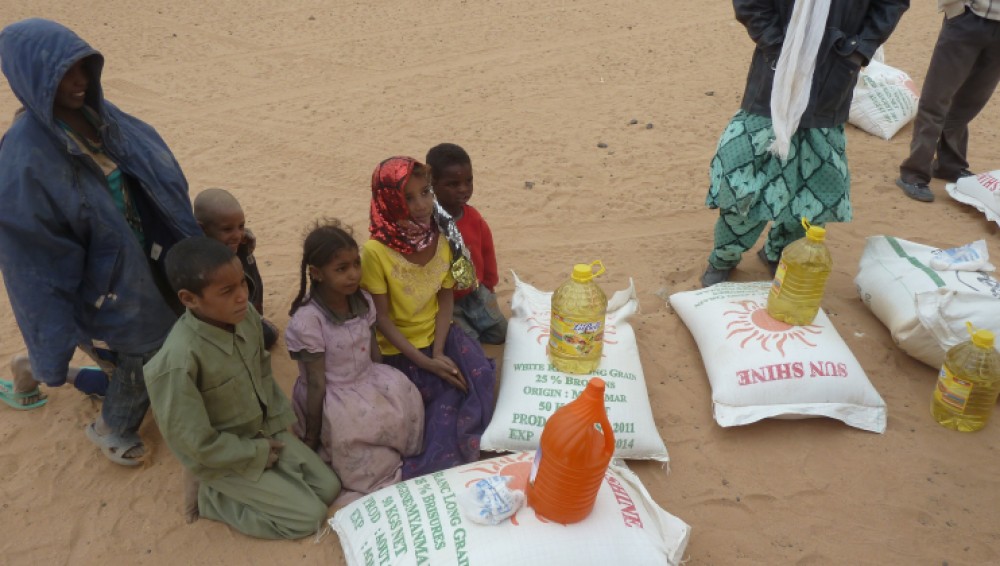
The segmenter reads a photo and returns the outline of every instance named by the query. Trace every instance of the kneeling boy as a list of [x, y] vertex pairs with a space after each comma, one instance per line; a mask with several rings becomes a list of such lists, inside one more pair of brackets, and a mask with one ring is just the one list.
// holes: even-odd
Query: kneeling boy
[[261, 317], [249, 303], [247, 286], [239, 259], [226, 245], [206, 237], [192, 237], [173, 246], [165, 262], [168, 279], [187, 310], [174, 325], [161, 350], [145, 365], [146, 381], [153, 412], [166, 443], [185, 468], [201, 482], [197, 492], [197, 512], [204, 517], [224, 522], [244, 533], [258, 538], [301, 538], [317, 531], [327, 515], [328, 507], [341, 490], [337, 475], [310, 449], [285, 429], [296, 420], [290, 404], [272, 376], [269, 354], [263, 344]]

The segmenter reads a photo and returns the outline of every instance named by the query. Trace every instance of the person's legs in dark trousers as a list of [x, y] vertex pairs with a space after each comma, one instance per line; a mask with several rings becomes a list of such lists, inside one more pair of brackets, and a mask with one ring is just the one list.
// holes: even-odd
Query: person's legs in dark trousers
[[981, 50], [967, 78], [955, 94], [949, 111], [944, 121], [943, 127], [937, 147], [937, 157], [932, 169], [933, 177], [954, 180], [963, 169], [968, 169], [967, 153], [968, 139], [968, 125], [981, 111], [986, 105], [1000, 82], [1000, 21], [977, 18], [977, 22], [970, 22], [969, 26], [974, 26], [981, 30], [974, 35], [982, 41]]
[[[927, 185], [931, 179], [931, 167], [943, 131], [958, 91], [970, 78], [984, 45], [994, 38], [984, 36], [989, 26], [982, 25], [985, 20], [968, 11], [964, 14], [945, 20], [933, 52], [922, 90], [913, 132], [909, 157], [900, 165], [900, 179], [905, 183]], [[951, 123], [953, 139], [947, 143], [963, 147], [962, 133], [967, 123], [959, 127], [957, 123]], [[971, 102], [978, 98], [969, 93], [962, 96]], [[970, 86], [981, 87], [983, 83], [977, 80]], [[950, 167], [953, 163], [942, 163], [942, 167]], [[955, 160], [948, 156], [949, 161]], [[964, 135], [967, 140], [967, 130]]]
[[123, 354], [80, 345], [80, 348], [106, 370], [111, 369], [111, 374], [102, 407], [101, 415], [91, 426], [98, 437], [115, 437], [121, 445], [129, 445], [127, 449], [120, 451], [120, 456], [127, 460], [137, 459], [146, 453], [137, 432], [149, 407], [149, 400], [144, 381], [143, 365], [153, 357], [155, 351], [137, 355]]

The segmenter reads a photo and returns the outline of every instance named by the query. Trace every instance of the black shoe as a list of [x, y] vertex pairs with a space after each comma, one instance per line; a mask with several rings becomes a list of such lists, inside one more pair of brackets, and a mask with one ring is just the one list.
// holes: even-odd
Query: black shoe
[[758, 251], [757, 255], [764, 264], [768, 266], [770, 273], [772, 277], [774, 276], [778, 267], [779, 263], [778, 261], [772, 261], [767, 258], [764, 248], [762, 248]]
[[700, 281], [701, 281], [702, 286], [706, 288], [719, 283], [727, 281], [733, 268], [725, 269], [718, 269], [709, 264]]
[[968, 169], [963, 168], [959, 172], [957, 176], [956, 181], [962, 178], [976, 176], [976, 173], [973, 172]]
[[923, 202], [933, 202], [935, 198], [929, 187], [926, 183], [909, 183], [902, 180], [902, 178], [897, 178], [895, 184], [908, 196], [913, 199]]

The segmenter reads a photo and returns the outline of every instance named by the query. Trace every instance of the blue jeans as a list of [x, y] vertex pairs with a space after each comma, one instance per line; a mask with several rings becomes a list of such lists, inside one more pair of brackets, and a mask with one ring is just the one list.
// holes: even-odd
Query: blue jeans
[[124, 354], [80, 344], [79, 348], [90, 356], [110, 377], [102, 408], [102, 420], [114, 434], [119, 435], [137, 432], [150, 405], [147, 391], [144, 382], [143, 365], [155, 355], [156, 351], [139, 354]]

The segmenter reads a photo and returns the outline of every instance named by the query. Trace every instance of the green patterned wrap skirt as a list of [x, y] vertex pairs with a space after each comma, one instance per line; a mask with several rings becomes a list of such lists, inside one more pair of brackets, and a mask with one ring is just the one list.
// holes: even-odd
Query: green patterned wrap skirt
[[765, 247], [765, 255], [772, 261], [777, 260], [785, 246], [804, 235], [799, 220], [805, 216], [811, 223], [821, 225], [830, 222], [846, 222], [851, 220], [850, 179], [847, 161], [845, 127], [799, 129], [792, 137], [788, 159], [784, 162], [768, 150], [774, 138], [771, 119], [740, 110], [732, 119], [721, 137], [710, 167], [710, 186], [706, 201], [707, 207], [721, 210], [715, 231], [715, 246], [709, 261], [716, 268], [730, 268], [739, 263], [740, 256], [754, 244], [768, 222], [774, 222]]

